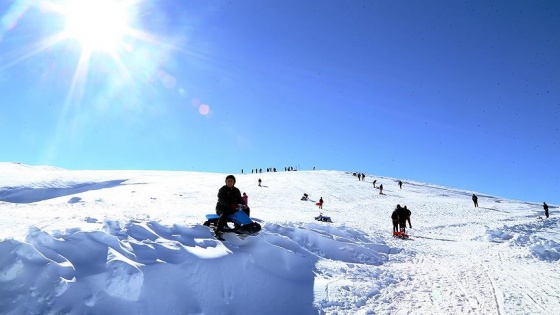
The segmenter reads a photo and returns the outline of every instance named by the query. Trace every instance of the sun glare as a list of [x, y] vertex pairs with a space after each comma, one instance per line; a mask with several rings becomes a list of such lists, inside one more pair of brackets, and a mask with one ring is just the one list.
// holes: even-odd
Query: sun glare
[[[40, 24], [47, 28], [43, 30], [46, 37], [40, 37], [31, 51], [21, 54], [19, 58], [5, 66], [0, 63], [0, 69], [12, 66], [38, 54], [49, 52], [78, 54], [67, 58], [53, 58], [65, 66], [60, 69], [70, 69], [75, 62], [75, 69], [70, 81], [68, 93], [65, 102], [65, 114], [73, 106], [81, 105], [83, 99], [91, 96], [88, 87], [96, 85], [96, 96], [100, 87], [105, 87], [108, 95], [118, 95], [118, 90], [128, 83], [133, 87], [140, 87], [141, 83], [150, 84], [161, 72], [154, 56], [163, 50], [180, 49], [169, 43], [163, 35], [153, 34], [142, 29], [142, 17], [151, 12], [144, 4], [144, 0], [43, 0], [37, 1], [19, 0], [15, 2], [25, 2], [27, 7], [36, 6], [41, 14]], [[177, 84], [174, 75], [165, 75], [162, 79], [164, 87], [171, 89]], [[0, 24], [0, 36], [3, 35]], [[142, 92], [139, 88], [138, 93]]]
[[80, 42], [84, 49], [92, 51], [116, 51], [122, 43], [123, 38], [128, 29], [128, 8], [122, 1], [112, 0], [69, 0], [63, 10], [63, 14], [66, 19], [65, 33], [70, 38], [74, 38]]

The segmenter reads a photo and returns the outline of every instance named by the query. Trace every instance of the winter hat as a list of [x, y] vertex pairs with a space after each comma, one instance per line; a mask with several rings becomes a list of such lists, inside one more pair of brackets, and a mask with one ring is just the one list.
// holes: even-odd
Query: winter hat
[[232, 175], [228, 175], [225, 180], [226, 181], [231, 178], [231, 180], [232, 178], [235, 185], [236, 181], [236, 180], [234, 176]]

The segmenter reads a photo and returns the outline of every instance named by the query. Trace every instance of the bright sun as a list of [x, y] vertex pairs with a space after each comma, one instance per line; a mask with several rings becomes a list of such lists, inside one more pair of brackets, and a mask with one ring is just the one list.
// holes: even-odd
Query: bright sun
[[115, 0], [72, 0], [67, 2], [62, 11], [66, 19], [66, 23], [65, 32], [68, 37], [77, 39], [82, 45], [84, 49], [92, 51], [114, 51], [118, 49], [122, 42], [122, 38], [128, 32], [128, 6], [121, 1]]

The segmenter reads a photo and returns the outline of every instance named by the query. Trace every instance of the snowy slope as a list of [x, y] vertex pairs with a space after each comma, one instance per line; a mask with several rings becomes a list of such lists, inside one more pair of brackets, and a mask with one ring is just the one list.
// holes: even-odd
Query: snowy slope
[[[405, 180], [400, 190], [395, 179], [367, 174], [365, 182], [343, 171], [303, 171], [237, 175], [237, 187], [248, 194], [252, 217], [264, 226], [259, 235], [242, 240], [227, 234], [225, 242], [216, 241], [203, 223], [205, 214], [213, 212], [217, 193], [227, 174], [153, 171], [70, 171], [47, 166], [32, 166], [0, 162], [0, 314], [385, 314], [552, 314], [560, 312], [560, 257], [557, 206], [551, 205], [551, 218], [542, 220], [542, 205], [479, 194], [479, 208], [474, 208], [470, 199], [472, 192]], [[411, 240], [392, 238], [390, 214], [398, 203], [412, 210]], [[319, 212], [315, 203], [321, 196], [325, 201], [323, 212], [334, 220], [330, 224], [312, 220]], [[384, 196], [371, 186], [373, 179], [384, 186]], [[310, 195], [310, 201], [300, 201], [303, 192]], [[263, 180], [263, 188], [257, 185], [258, 178]]]

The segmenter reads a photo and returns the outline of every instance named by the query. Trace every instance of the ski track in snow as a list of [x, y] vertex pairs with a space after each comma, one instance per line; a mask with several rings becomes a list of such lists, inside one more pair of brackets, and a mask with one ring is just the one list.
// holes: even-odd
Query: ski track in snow
[[[291, 172], [238, 176], [238, 187], [249, 194], [252, 213], [264, 228], [259, 235], [241, 240], [227, 233], [225, 242], [216, 241], [202, 222], [205, 213], [214, 206], [216, 193], [223, 180], [224, 174], [161, 172], [70, 172], [54, 168], [45, 168], [35, 173], [33, 168], [23, 169], [31, 178], [26, 181], [19, 176], [22, 169], [7, 169], [15, 174], [0, 184], [0, 207], [0, 297], [0, 314], [104, 313], [169, 314], [233, 313], [307, 314], [553, 314], [560, 311], [559, 237], [557, 219], [536, 220], [535, 210], [539, 205], [479, 194], [481, 208], [471, 207], [470, 192], [406, 180], [402, 190], [396, 186], [396, 179], [377, 177], [378, 185], [383, 182], [385, 195], [380, 195], [370, 182], [360, 182], [348, 173], [333, 171]], [[390, 213], [397, 203], [408, 205], [413, 214], [409, 241], [390, 237]], [[320, 211], [314, 204], [320, 197], [325, 199], [324, 213], [334, 219], [332, 225], [311, 220]], [[298, 200], [304, 192], [310, 193], [311, 202]], [[263, 178], [263, 187], [256, 187], [256, 178]], [[230, 273], [233, 265], [237, 269], [234, 278]]]

